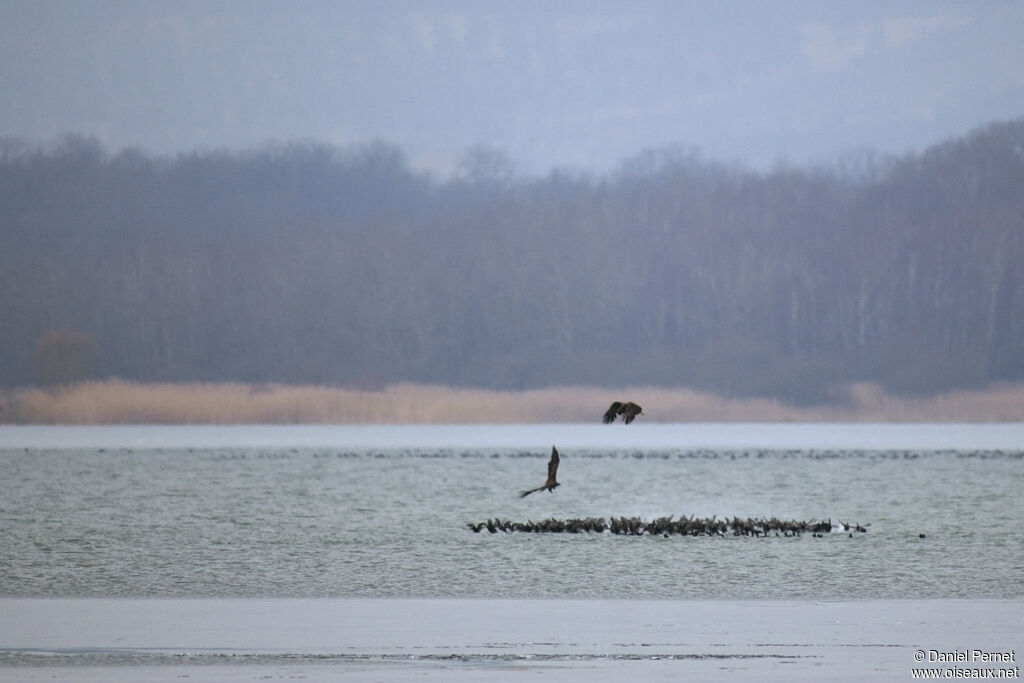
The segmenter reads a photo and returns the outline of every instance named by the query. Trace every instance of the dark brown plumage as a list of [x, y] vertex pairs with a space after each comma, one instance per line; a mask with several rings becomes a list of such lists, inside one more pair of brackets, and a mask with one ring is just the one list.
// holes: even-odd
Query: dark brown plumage
[[636, 416], [642, 414], [642, 410], [641, 406], [631, 401], [625, 402], [614, 401], [602, 417], [604, 423], [608, 424], [614, 421], [618, 415], [622, 415], [625, 424], [629, 424], [634, 420]]
[[603, 423], [608, 424], [614, 421], [618, 414], [622, 413], [622, 403], [615, 400], [603, 416]]
[[634, 420], [636, 416], [642, 414], [642, 409], [640, 405], [632, 402], [627, 402], [623, 409], [623, 419], [625, 424], [629, 424]]
[[559, 455], [557, 450], [553, 445], [550, 459], [548, 463], [548, 471], [546, 483], [536, 488], [530, 490], [524, 491], [519, 494], [521, 498], [526, 496], [534, 492], [547, 489], [550, 492], [561, 484], [556, 481], [556, 476], [559, 463]]

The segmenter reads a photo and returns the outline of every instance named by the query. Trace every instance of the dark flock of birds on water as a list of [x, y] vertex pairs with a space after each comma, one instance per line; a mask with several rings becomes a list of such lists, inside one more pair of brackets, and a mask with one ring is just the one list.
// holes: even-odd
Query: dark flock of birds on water
[[[791, 537], [809, 533], [816, 537], [834, 530], [832, 521], [809, 522], [792, 520], [743, 518], [735, 517], [730, 519], [682, 517], [676, 519], [671, 516], [647, 521], [637, 517], [599, 518], [570, 519], [566, 520], [549, 519], [538, 522], [529, 521], [524, 523], [498, 519], [489, 519], [485, 522], [466, 525], [477, 534], [485, 529], [491, 533], [506, 532], [547, 533], [605, 533], [639, 536], [646, 535], [667, 537], [671, 535], [696, 536], [748, 536], [757, 537], [780, 536]], [[844, 531], [866, 533], [866, 526], [839, 522]]]
[[[809, 532], [816, 538], [833, 531], [832, 521], [809, 522], [791, 520], [742, 518], [736, 517], [730, 519], [682, 517], [675, 519], [671, 516], [647, 521], [637, 517], [625, 518], [594, 518], [559, 520], [551, 518], [536, 523], [531, 521], [524, 523], [498, 519], [489, 519], [485, 522], [466, 524], [475, 534], [485, 529], [490, 533], [505, 532], [546, 533], [606, 533], [640, 536], [644, 535], [668, 537], [672, 535], [697, 536], [749, 536], [758, 537], [777, 536], [794, 537]], [[602, 417], [603, 424], [610, 424], [620, 416], [625, 424], [631, 424], [637, 416], [643, 414], [641, 406], [631, 401], [624, 402], [614, 401]], [[554, 445], [547, 466], [547, 479], [543, 485], [520, 492], [519, 498], [544, 490], [551, 492], [561, 484], [556, 480], [560, 454]], [[866, 533], [866, 526], [841, 522], [838, 526], [853, 536], [853, 532]]]

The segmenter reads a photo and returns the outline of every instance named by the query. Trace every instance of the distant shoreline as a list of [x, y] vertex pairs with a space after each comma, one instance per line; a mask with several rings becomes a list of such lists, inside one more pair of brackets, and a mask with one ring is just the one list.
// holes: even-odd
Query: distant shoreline
[[656, 422], [1024, 422], [1024, 382], [917, 397], [893, 396], [871, 382], [850, 385], [843, 404], [798, 406], [767, 398], [728, 398], [684, 388], [637, 387], [622, 389], [591, 387], [562, 387], [509, 391], [398, 383], [375, 390], [323, 386], [255, 385], [236, 383], [137, 383], [118, 380], [82, 383], [57, 390], [30, 388], [0, 391], [0, 424], [445, 424], [590, 422], [598, 419], [612, 400], [631, 399], [645, 407], [641, 420]]

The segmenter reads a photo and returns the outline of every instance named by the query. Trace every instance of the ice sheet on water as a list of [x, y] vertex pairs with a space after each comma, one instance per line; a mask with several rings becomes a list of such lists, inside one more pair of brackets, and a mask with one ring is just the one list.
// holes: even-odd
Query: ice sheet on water
[[545, 452], [555, 443], [560, 448], [603, 450], [731, 449], [806, 450], [1018, 450], [1024, 442], [1024, 422], [983, 424], [725, 423], [635, 423], [631, 425], [571, 424], [427, 425], [140, 425], [71, 426], [67, 425], [0, 425], [0, 448], [333, 448], [395, 450], [400, 449], [534, 449]]
[[0, 681], [50, 676], [61, 666], [77, 680], [174, 680], [181, 676], [235, 680], [239, 668], [248, 675], [300, 675], [307, 680], [329, 680], [362, 672], [393, 680], [508, 680], [527, 671], [555, 675], [561, 680], [627, 681], [698, 678], [712, 680], [758, 679], [823, 680], [858, 678], [906, 680], [918, 649], [978, 648], [1020, 652], [1024, 621], [1024, 602], [971, 600], [781, 601], [472, 600], [58, 600], [0, 599]]

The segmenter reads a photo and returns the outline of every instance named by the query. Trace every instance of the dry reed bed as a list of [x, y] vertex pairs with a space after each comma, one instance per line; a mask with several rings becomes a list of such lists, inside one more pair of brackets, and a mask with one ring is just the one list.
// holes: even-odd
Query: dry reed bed
[[698, 421], [1024, 421], [1024, 383], [997, 385], [981, 390], [962, 390], [924, 398], [893, 397], [874, 384], [853, 384], [849, 389], [849, 399], [844, 405], [801, 407], [766, 398], [730, 399], [686, 389], [563, 387], [516, 391], [500, 391], [398, 383], [376, 391], [320, 386], [258, 385], [220, 383], [143, 384], [116, 380], [83, 383], [58, 390], [19, 389], [0, 392], [0, 422], [16, 424], [281, 424], [309, 423], [360, 424], [385, 423], [499, 423], [596, 422], [612, 400], [631, 399], [645, 407], [643, 420], [655, 422]]

